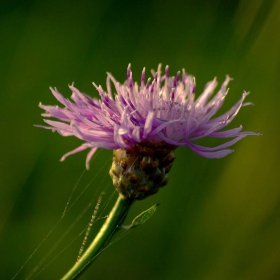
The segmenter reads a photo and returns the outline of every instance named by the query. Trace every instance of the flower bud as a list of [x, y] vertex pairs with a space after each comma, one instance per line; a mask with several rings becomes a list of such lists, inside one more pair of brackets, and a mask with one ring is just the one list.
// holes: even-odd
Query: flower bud
[[175, 158], [174, 153], [175, 146], [163, 142], [159, 143], [144, 142], [138, 143], [128, 148], [125, 148], [114, 150], [113, 155], [113, 162], [109, 173], [113, 181], [114, 186], [121, 196], [125, 199], [143, 199], [150, 195], [155, 194], [159, 189], [167, 184], [168, 178], [168, 174]]

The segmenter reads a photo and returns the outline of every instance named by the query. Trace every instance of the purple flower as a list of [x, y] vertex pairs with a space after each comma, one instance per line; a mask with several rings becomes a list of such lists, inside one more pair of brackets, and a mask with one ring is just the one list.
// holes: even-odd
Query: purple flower
[[[221, 107], [228, 92], [227, 86], [231, 78], [227, 76], [219, 91], [211, 98], [217, 85], [216, 78], [207, 84], [201, 95], [195, 100], [195, 78], [182, 71], [182, 76], [179, 71], [175, 77], [169, 77], [168, 65], [165, 69], [165, 74], [161, 76], [161, 65], [158, 66], [157, 72], [152, 72], [154, 78], [145, 80], [145, 67], [142, 73], [140, 84], [133, 82], [130, 64], [127, 70], [127, 78], [124, 84], [120, 84], [109, 72], [107, 76], [107, 92], [93, 83], [100, 95], [100, 99], [95, 99], [81, 92], [72, 85], [68, 87], [73, 92], [71, 98], [74, 102], [63, 97], [56, 88], [50, 88], [54, 96], [64, 107], [39, 105], [45, 112], [42, 116], [55, 118], [59, 121], [43, 120], [51, 126], [41, 126], [41, 127], [57, 131], [63, 136], [75, 136], [84, 141], [82, 145], [62, 157], [62, 161], [68, 156], [86, 149], [90, 149], [85, 163], [88, 169], [89, 162], [97, 148], [114, 149], [130, 147], [137, 143], [143, 142], [166, 143], [176, 146], [189, 146], [195, 153], [208, 158], [221, 158], [233, 152], [229, 147], [248, 135], [260, 135], [253, 132], [242, 132], [242, 126], [227, 130], [221, 131], [235, 118], [241, 107], [251, 104], [243, 102], [248, 93], [244, 92], [240, 100], [227, 112], [217, 117], [215, 115]], [[230, 138], [229, 141], [215, 147], [206, 147], [195, 144], [194, 142], [207, 136], [214, 138]], [[115, 90], [110, 87], [113, 82]]]

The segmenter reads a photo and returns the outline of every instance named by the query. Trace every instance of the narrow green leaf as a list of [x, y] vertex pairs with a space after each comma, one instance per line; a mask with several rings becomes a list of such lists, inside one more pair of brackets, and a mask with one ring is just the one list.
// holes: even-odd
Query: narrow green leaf
[[159, 204], [156, 204], [154, 205], [145, 211], [140, 214], [136, 217], [134, 219], [131, 224], [130, 229], [131, 229], [135, 228], [144, 223], [153, 215], [157, 208]]

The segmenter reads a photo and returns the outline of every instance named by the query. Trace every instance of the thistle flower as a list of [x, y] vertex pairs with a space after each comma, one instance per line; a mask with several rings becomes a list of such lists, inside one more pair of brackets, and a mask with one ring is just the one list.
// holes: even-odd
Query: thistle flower
[[[156, 72], [152, 72], [153, 78], [145, 79], [145, 67], [142, 72], [140, 85], [133, 81], [131, 68], [129, 64], [127, 71], [127, 80], [121, 85], [109, 72], [107, 76], [107, 92], [100, 86], [93, 84], [99, 93], [100, 99], [92, 98], [71, 85], [69, 87], [72, 92], [72, 102], [61, 95], [56, 88], [50, 88], [54, 96], [64, 107], [39, 105], [45, 112], [42, 116], [55, 118], [60, 121], [44, 120], [49, 126], [41, 126], [41, 127], [57, 131], [63, 136], [75, 136], [85, 142], [81, 146], [63, 156], [62, 161], [68, 156], [89, 148], [89, 152], [86, 159], [86, 165], [89, 169], [89, 162], [97, 148], [114, 149], [114, 161], [110, 172], [117, 190], [123, 184], [122, 192], [125, 196], [137, 196], [142, 198], [147, 195], [139, 196], [139, 190], [133, 195], [129, 184], [140, 184], [142, 188], [147, 188], [147, 180], [156, 188], [149, 191], [154, 194], [161, 185], [165, 185], [171, 164], [174, 159], [173, 150], [180, 146], [187, 146], [199, 155], [208, 158], [221, 158], [233, 152], [229, 147], [248, 135], [259, 135], [255, 133], [242, 131], [242, 126], [227, 130], [222, 130], [235, 118], [241, 107], [249, 104], [243, 102], [248, 93], [244, 92], [241, 98], [230, 110], [219, 116], [215, 116], [221, 107], [228, 92], [227, 86], [231, 79], [228, 75], [215, 96], [211, 98], [217, 85], [216, 77], [206, 85], [203, 92], [195, 99], [196, 84], [195, 78], [182, 71], [177, 73], [176, 77], [169, 77], [168, 65], [163, 76], [160, 64]], [[213, 147], [204, 147], [194, 142], [205, 137], [220, 138], [231, 138], [223, 144]], [[110, 88], [112, 83], [116, 93]], [[128, 175], [133, 164], [133, 171]], [[144, 174], [148, 174], [146, 179]]]

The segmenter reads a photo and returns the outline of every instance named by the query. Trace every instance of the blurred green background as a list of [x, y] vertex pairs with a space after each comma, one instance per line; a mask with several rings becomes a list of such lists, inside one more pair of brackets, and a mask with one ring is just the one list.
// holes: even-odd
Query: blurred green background
[[[135, 204], [128, 218], [127, 223], [137, 214], [156, 203], [162, 204], [152, 219], [108, 248], [80, 279], [242, 279], [280, 279], [280, 163], [279, 159], [280, 121], [279, 117], [280, 85], [280, 1], [252, 0], [230, 1], [83, 1], [9, 1], [1, 4], [0, 31], [1, 81], [0, 107], [1, 113], [0, 224], [0, 279], [11, 279], [59, 220], [74, 186], [85, 168], [85, 152], [70, 157], [63, 163], [58, 162], [62, 155], [80, 144], [79, 139], [63, 138], [59, 134], [34, 127], [33, 124], [42, 124], [41, 110], [37, 107], [39, 102], [48, 105], [58, 104], [49, 91], [48, 86], [56, 86], [66, 97], [71, 95], [67, 85], [73, 82], [81, 91], [97, 96], [91, 82], [105, 86], [107, 70], [123, 83], [127, 66], [131, 62], [135, 80], [139, 80], [142, 68], [155, 69], [159, 63], [168, 64], [173, 75], [182, 68], [196, 77], [198, 94], [203, 90], [205, 83], [217, 76], [221, 85], [227, 73], [234, 78], [223, 110], [227, 109], [240, 98], [243, 90], [251, 91], [246, 101], [252, 101], [256, 106], [242, 109], [232, 126], [243, 124], [244, 129], [264, 133], [263, 137], [248, 137], [235, 145], [235, 153], [223, 159], [211, 160], [200, 157], [187, 148], [179, 148], [176, 152], [177, 159], [171, 172], [169, 184], [156, 195]], [[99, 151], [92, 162], [90, 171], [85, 172], [73, 196], [73, 201], [89, 183], [89, 185], [74, 206], [14, 279], [26, 279], [42, 258], [47, 258], [41, 269], [51, 262], [36, 279], [59, 279], [75, 261], [82, 241], [82, 235], [66, 248], [87, 225], [100, 191], [106, 190], [103, 206], [113, 192], [108, 174], [112, 151]], [[48, 252], [89, 204], [93, 204], [48, 259]], [[115, 196], [108, 202], [113, 203]]]

